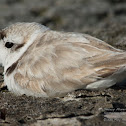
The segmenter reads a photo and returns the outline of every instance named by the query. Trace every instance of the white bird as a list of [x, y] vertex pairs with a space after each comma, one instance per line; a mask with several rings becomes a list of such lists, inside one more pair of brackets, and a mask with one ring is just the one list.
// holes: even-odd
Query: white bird
[[90, 90], [107, 88], [117, 83], [125, 82], [126, 72], [126, 52], [122, 50], [117, 49], [106, 43], [100, 40], [90, 36], [86, 34], [53, 31], [46, 27], [37, 23], [21, 23], [13, 24], [6, 28], [0, 31], [0, 62], [4, 68], [4, 83], [10, 91], [18, 95], [25, 94], [29, 96], [44, 97], [57, 97], [77, 89], [90, 89]]

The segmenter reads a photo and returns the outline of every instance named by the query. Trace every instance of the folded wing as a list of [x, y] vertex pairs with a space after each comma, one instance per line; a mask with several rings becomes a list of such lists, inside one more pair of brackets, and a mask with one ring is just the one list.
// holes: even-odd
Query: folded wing
[[[98, 82], [103, 84], [103, 81], [107, 80], [111, 80], [111, 81], [107, 81], [104, 84], [110, 83], [115, 84], [116, 80], [113, 81], [109, 78], [116, 72], [125, 65], [126, 59], [125, 53], [121, 50], [117, 49], [102, 41], [85, 34], [67, 33], [51, 31], [48, 31], [43, 34], [41, 38], [37, 39], [28, 49], [22, 57], [19, 62], [17, 72], [18, 75], [23, 76], [24, 80], [20, 81], [18, 76], [15, 77], [16, 82], [22, 87], [40, 93], [44, 91], [48, 96], [52, 96], [70, 91], [81, 88], [86, 88], [89, 84], [93, 83]], [[29, 80], [33, 83], [29, 83], [28, 79]], [[26, 81], [23, 84], [22, 81]]]

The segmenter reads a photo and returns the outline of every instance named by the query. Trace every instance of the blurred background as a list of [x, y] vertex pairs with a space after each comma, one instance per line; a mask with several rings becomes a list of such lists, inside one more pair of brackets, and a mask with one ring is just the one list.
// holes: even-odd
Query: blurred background
[[[126, 0], [0, 0], [0, 29], [1, 29], [15, 22], [37, 22], [47, 26], [52, 29], [55, 30], [78, 32], [87, 33], [106, 41], [115, 46], [125, 49], [125, 40], [126, 40], [125, 36], [126, 12]], [[120, 40], [120, 37], [124, 38]], [[121, 32], [121, 36], [120, 35]]]
[[51, 29], [60, 30], [70, 31], [83, 32], [90, 28], [91, 29], [103, 28], [106, 27], [112, 23], [118, 23], [125, 24], [126, 22], [126, 0], [0, 0], [0, 28], [4, 28], [5, 27], [9, 24], [16, 22], [38, 22], [47, 26], [51, 28]]

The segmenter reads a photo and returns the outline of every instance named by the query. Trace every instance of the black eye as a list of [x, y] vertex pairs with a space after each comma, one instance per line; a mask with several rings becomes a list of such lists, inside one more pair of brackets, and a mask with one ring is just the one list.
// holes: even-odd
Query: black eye
[[11, 48], [14, 44], [10, 42], [6, 42], [5, 47], [10, 48]]

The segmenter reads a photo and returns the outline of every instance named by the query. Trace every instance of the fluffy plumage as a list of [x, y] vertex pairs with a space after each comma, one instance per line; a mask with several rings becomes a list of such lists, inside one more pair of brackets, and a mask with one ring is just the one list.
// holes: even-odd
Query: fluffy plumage
[[[126, 53], [123, 51], [115, 48], [104, 42], [100, 40], [85, 34], [73, 33], [69, 33], [53, 31], [42, 25], [35, 23], [16, 23], [2, 30], [0, 33], [1, 38], [0, 43], [0, 61], [4, 67], [4, 81], [10, 91], [14, 92], [15, 94], [20, 95], [24, 94], [34, 96], [51, 97], [60, 96], [65, 93], [78, 89], [82, 88], [87, 89], [102, 89], [107, 88], [117, 83], [119, 83], [125, 80], [126, 70], [125, 63], [126, 65]], [[5, 47], [7, 41], [15, 44], [10, 48]]]

